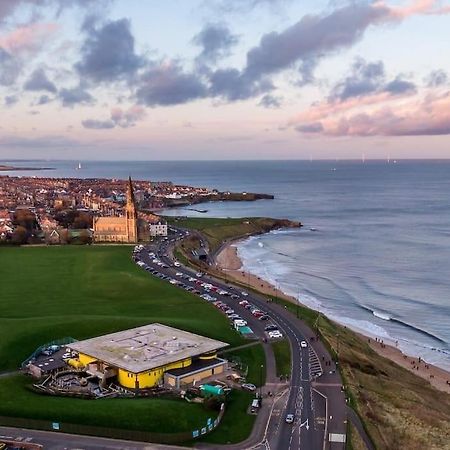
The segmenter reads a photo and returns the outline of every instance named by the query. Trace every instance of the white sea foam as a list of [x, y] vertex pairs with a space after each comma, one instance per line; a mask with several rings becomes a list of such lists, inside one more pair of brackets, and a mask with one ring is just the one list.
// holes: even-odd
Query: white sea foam
[[[312, 309], [319, 311], [331, 319], [360, 333], [373, 338], [377, 337], [392, 345], [395, 345], [407, 355], [418, 356], [431, 363], [450, 371], [450, 359], [448, 353], [437, 347], [429, 346], [411, 339], [405, 339], [394, 336], [384, 327], [369, 320], [358, 319], [346, 316], [336, 311], [332, 307], [325, 307], [321, 301], [312, 295], [304, 292], [300, 292], [291, 280], [294, 276], [289, 266], [281, 261], [272, 250], [270, 245], [266, 245], [260, 240], [267, 240], [267, 235], [253, 236], [235, 246], [243, 265], [243, 269], [265, 280], [278, 288], [287, 295], [298, 299], [300, 303]], [[390, 323], [391, 318], [389, 314], [375, 310], [371, 310], [373, 317]], [[282, 234], [291, 233], [293, 230], [274, 230], [271, 234]]]

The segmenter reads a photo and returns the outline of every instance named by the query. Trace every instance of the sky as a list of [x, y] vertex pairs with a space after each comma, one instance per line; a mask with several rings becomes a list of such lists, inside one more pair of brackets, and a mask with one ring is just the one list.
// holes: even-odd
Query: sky
[[450, 0], [25, 0], [0, 0], [0, 159], [151, 160], [296, 159], [362, 158], [450, 158]]

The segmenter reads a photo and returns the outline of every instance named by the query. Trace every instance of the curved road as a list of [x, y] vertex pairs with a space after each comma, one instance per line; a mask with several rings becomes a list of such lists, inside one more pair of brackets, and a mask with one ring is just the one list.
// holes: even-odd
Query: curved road
[[[347, 414], [345, 396], [342, 390], [342, 380], [328, 352], [322, 343], [316, 339], [313, 332], [301, 321], [280, 305], [270, 302], [264, 296], [250, 293], [244, 298], [269, 315], [290, 342], [292, 359], [292, 367], [289, 391], [284, 405], [274, 408], [267, 424], [265, 435], [260, 437], [266, 448], [292, 450], [303, 449], [307, 450], [324, 449], [336, 450], [345, 448], [345, 441]], [[172, 227], [175, 235], [170, 236], [168, 240], [158, 240], [154, 245], [146, 247], [140, 254], [141, 259], [147, 264], [168, 276], [176, 278], [175, 273], [180, 272], [196, 278], [194, 271], [186, 267], [173, 267], [173, 249], [177, 241], [193, 232], [189, 230]], [[219, 296], [221, 301], [228, 304], [248, 322], [251, 328], [263, 333], [263, 325], [245, 309], [238, 305], [238, 301], [227, 297]], [[242, 289], [206, 274], [201, 279], [222, 289], [241, 296]], [[163, 269], [156, 265], [148, 255], [149, 250], [154, 252], [169, 268]], [[294, 424], [285, 423], [285, 418], [288, 413], [294, 414]], [[183, 280], [184, 283], [201, 290], [197, 284]], [[308, 342], [306, 347], [301, 346], [302, 341]], [[206, 249], [207, 244], [203, 239], [203, 244]], [[328, 439], [332, 435], [332, 442]], [[200, 233], [195, 232], [198, 238]]]

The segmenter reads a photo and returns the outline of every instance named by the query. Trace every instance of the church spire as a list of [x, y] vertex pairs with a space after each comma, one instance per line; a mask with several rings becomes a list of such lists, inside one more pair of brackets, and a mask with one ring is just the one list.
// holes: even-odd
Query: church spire
[[127, 188], [127, 208], [131, 206], [135, 207], [135, 204], [134, 191], [131, 176], [129, 176], [129, 178]]
[[126, 218], [127, 242], [138, 242], [138, 220], [135, 202], [134, 191], [132, 181], [130, 176], [128, 181], [127, 188]]

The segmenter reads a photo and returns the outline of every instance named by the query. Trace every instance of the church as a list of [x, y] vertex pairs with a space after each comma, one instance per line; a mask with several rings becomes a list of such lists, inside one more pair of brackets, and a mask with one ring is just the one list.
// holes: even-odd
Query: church
[[132, 182], [130, 177], [128, 181], [127, 190], [127, 197], [125, 213], [125, 217], [117, 217], [113, 216], [105, 217], [99, 217], [94, 219], [94, 242], [107, 242], [130, 243], [136, 243], [140, 241], [144, 241], [149, 239], [149, 227], [146, 221], [138, 218], [136, 207]]

